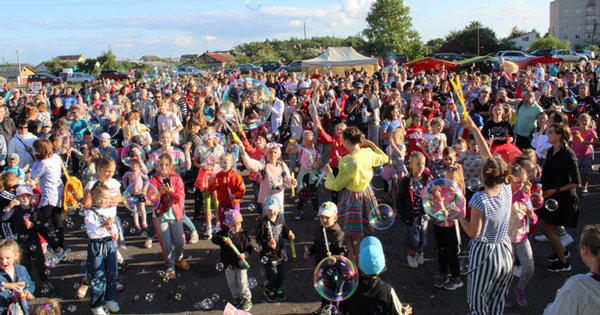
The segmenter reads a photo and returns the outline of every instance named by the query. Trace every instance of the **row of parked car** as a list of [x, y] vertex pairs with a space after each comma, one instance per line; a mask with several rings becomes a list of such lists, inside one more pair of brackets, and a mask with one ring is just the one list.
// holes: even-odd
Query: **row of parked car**
[[[522, 60], [534, 56], [540, 56], [556, 58], [566, 62], [578, 62], [596, 59], [595, 53], [591, 51], [582, 49], [573, 50], [569, 49], [539, 49], [530, 54], [520, 51], [506, 50], [508, 51], [500, 51], [495, 53], [491, 53], [486, 56], [489, 56], [499, 58], [513, 62]], [[464, 56], [453, 53], [441, 53], [433, 55], [433, 58], [454, 62], [467, 59]]]
[[[28, 82], [40, 82], [43, 84], [49, 84], [54, 85], [59, 84], [63, 82], [70, 85], [73, 84], [90, 83], [97, 79], [89, 74], [79, 72], [75, 72], [69, 73], [63, 72], [56, 76], [46, 73], [41, 73], [28, 76]], [[122, 70], [102, 70], [99, 76], [100, 79], [110, 79], [121, 80], [127, 78], [133, 78], [133, 75]]]

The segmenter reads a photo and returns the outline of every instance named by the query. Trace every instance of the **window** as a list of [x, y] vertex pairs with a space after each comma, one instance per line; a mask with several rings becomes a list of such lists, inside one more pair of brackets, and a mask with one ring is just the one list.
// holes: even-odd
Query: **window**
[[567, 23], [569, 22], [569, 18], [564, 18], [564, 22]]
[[564, 37], [564, 40], [568, 40], [568, 36], [566, 34]]
[[592, 39], [592, 35], [591, 34], [587, 34], [586, 37], [588, 39]]
[[577, 14], [581, 13], [581, 9], [579, 8], [577, 8], [576, 11]]
[[577, 40], [581, 39], [580, 36], [581, 35], [575, 35], [575, 39]]
[[523, 37], [522, 40], [522, 41], [526, 42], [529, 41], [529, 36], [525, 36], [527, 37]]
[[588, 15], [587, 17], [586, 15], [586, 20], [589, 21], [595, 21], [595, 16], [593, 15]]
[[564, 13], [568, 14], [570, 10], [568, 9], [570, 8], [566, 8], [564, 11]]
[[596, 6], [587, 6], [587, 12], [595, 12], [596, 10]]
[[569, 30], [569, 27], [567, 26], [565, 26], [564, 30], [567, 31]]
[[593, 32], [594, 28], [594, 25], [586, 25], [586, 28], [584, 29], [588, 30], [592, 30]]
[[581, 18], [580, 17], [576, 17], [576, 22], [580, 22], [581, 20]]

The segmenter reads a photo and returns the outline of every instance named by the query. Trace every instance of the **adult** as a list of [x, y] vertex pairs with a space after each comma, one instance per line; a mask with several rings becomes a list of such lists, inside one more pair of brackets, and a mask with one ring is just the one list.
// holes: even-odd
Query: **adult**
[[576, 189], [581, 183], [576, 156], [568, 144], [571, 139], [570, 129], [564, 124], [555, 123], [548, 128], [548, 141], [552, 146], [548, 150], [542, 171], [541, 181], [544, 200], [553, 199], [559, 203], [557, 209], [549, 209], [545, 206], [536, 212], [541, 221], [541, 229], [551, 244], [555, 253], [547, 258], [552, 264], [545, 269], [553, 272], [568, 271], [572, 269], [568, 261], [570, 254], [563, 245], [559, 237], [554, 233], [556, 226], [576, 227], [579, 214], [579, 202]]
[[542, 82], [545, 80], [546, 72], [544, 68], [541, 63], [537, 63], [533, 73], [532, 76], [534, 79], [540, 82]]
[[12, 97], [8, 100], [7, 104], [10, 116], [13, 118], [20, 117], [21, 114], [24, 110], [26, 106], [27, 100], [27, 98], [22, 96], [20, 91], [19, 89], [15, 89], [12, 93]]
[[374, 111], [372, 109], [370, 101], [367, 96], [363, 94], [363, 84], [360, 82], [354, 82], [352, 94], [347, 99], [345, 104], [344, 113], [347, 114], [346, 123], [349, 126], [356, 126], [362, 133], [368, 137], [368, 121], [369, 117], [373, 116]]
[[[343, 145], [350, 153], [340, 160], [338, 176], [333, 175], [330, 165], [326, 164], [323, 170], [327, 175], [325, 188], [335, 191], [342, 191], [338, 208], [338, 217], [340, 226], [344, 232], [348, 249], [348, 258], [356, 264], [358, 263], [360, 242], [371, 230], [368, 219], [368, 209], [377, 209], [377, 201], [374, 193], [370, 185], [373, 175], [372, 168], [389, 162], [389, 157], [375, 144], [365, 139], [365, 135], [356, 127], [349, 127], [342, 133]], [[361, 144], [368, 146], [372, 149], [361, 148]]]
[[30, 168], [34, 161], [33, 149], [33, 145], [34, 141], [38, 139], [37, 137], [28, 131], [28, 122], [25, 120], [20, 120], [17, 124], [17, 132], [8, 144], [8, 154], [9, 156], [14, 153], [20, 157], [19, 164], [19, 168], [26, 172]]
[[472, 100], [472, 110], [484, 118], [484, 119], [490, 117], [490, 108], [492, 104], [490, 96], [491, 96], [491, 88], [487, 86], [482, 86], [479, 90], [478, 97]]
[[534, 93], [532, 89], [527, 89], [522, 92], [522, 99], [518, 99], [508, 100], [508, 103], [515, 107], [517, 115], [516, 122], [514, 126], [514, 130], [516, 137], [516, 141], [515, 143], [519, 149], [523, 150], [531, 147], [531, 143], [529, 141], [529, 134], [536, 126], [537, 115], [543, 111], [542, 107], [537, 104], [534, 97]]
[[14, 121], [12, 118], [6, 116], [6, 107], [4, 106], [0, 106], [0, 135], [2, 135], [7, 143], [11, 141], [13, 137], [16, 132], [16, 129]]

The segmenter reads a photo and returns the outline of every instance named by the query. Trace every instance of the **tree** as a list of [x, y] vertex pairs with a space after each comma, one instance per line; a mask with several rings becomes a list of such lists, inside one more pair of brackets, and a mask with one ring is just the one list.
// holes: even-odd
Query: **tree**
[[562, 40], [562, 41], [550, 35], [546, 36], [548, 37], [539, 38], [535, 40], [532, 44], [530, 48], [530, 51], [534, 51], [540, 49], [570, 49], [571, 43], [567, 40]]
[[66, 68], [70, 66], [70, 64], [64, 61], [62, 61], [57, 57], [49, 61], [45, 62], [45, 66], [48, 68], [47, 72], [54, 75], [58, 75], [62, 70], [64, 68]]
[[97, 63], [98, 63], [97, 59], [92, 58], [88, 58], [82, 62], [78, 62], [77, 64], [77, 68], [81, 71], [91, 75], [95, 77], [97, 77], [99, 72], [99, 68], [97, 67]]
[[404, 53], [412, 60], [417, 59], [424, 54], [425, 48], [417, 31], [413, 29], [412, 18], [409, 16], [410, 10], [409, 6], [404, 5], [402, 0], [376, 0], [371, 5], [370, 11], [366, 17], [367, 27], [363, 32], [364, 37], [368, 40], [369, 49], [371, 54], [384, 57], [390, 53]]
[[[458, 31], [451, 31], [449, 35], [446, 36], [446, 40], [449, 41], [455, 39], [464, 45], [470, 52], [475, 54], [480, 53], [480, 55], [485, 55], [489, 53], [498, 51], [500, 46], [495, 32], [490, 27], [485, 27], [478, 21], [473, 21], [463, 29]], [[480, 47], [476, 46], [479, 42]]]
[[117, 69], [118, 65], [117, 67], [116, 57], [113, 53], [111, 48], [109, 46], [108, 51], [103, 51], [101, 55], [97, 57], [97, 60], [100, 64], [100, 68], [104, 70], [111, 69]]
[[447, 41], [442, 38], [434, 38], [436, 39], [432, 39], [426, 42], [427, 52], [427, 53], [432, 54], [433, 54], [437, 53], [446, 42]]

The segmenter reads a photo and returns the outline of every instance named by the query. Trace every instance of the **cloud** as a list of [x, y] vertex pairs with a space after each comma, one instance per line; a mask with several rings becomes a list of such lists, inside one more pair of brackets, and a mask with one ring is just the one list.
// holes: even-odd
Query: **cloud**
[[207, 41], [214, 41], [218, 38], [215, 36], [208, 35], [203, 38]]
[[194, 44], [193, 36], [177, 35], [173, 38], [173, 43], [178, 46], [190, 46]]
[[302, 21], [298, 20], [290, 20], [289, 23], [290, 26], [300, 26], [302, 25]]

